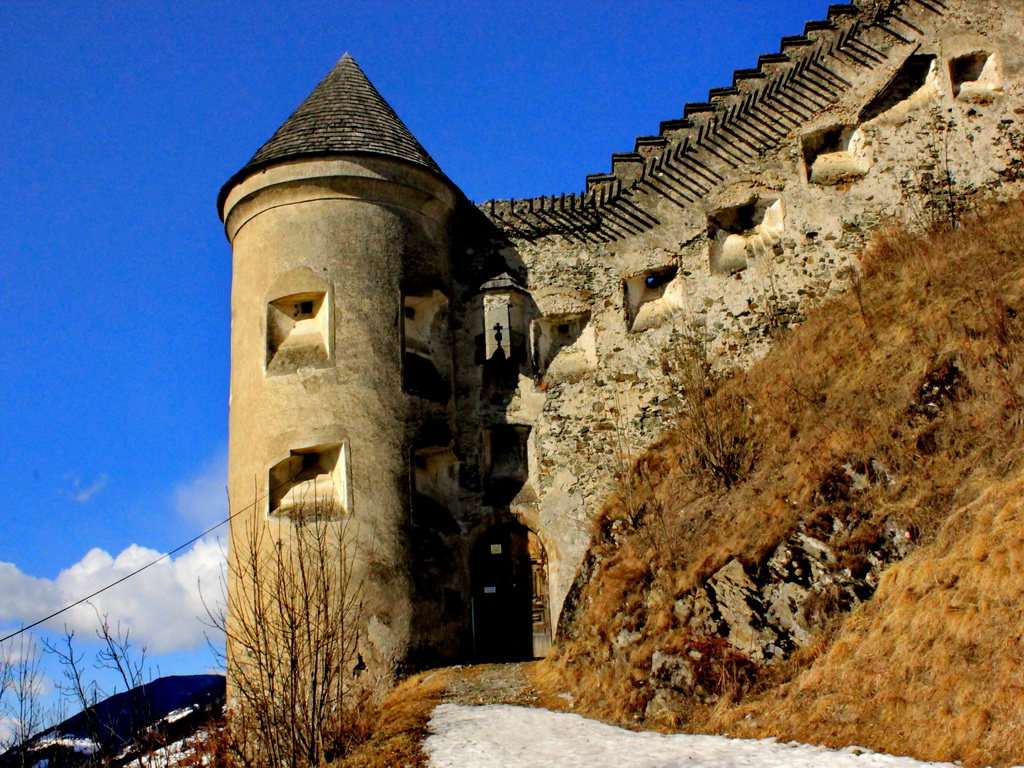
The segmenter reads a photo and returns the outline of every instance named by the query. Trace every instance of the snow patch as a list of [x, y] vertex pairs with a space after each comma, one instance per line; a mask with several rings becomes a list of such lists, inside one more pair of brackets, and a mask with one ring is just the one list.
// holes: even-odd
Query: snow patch
[[164, 717], [164, 721], [168, 723], [172, 723], [182, 719], [188, 716], [194, 712], [196, 708], [194, 705], [187, 707], [175, 710], [169, 713]]
[[443, 703], [434, 709], [429, 726], [431, 733], [423, 745], [432, 768], [857, 768], [917, 768], [921, 766], [957, 767], [950, 763], [925, 763], [909, 758], [878, 754], [855, 746], [837, 750], [795, 743], [781, 744], [772, 739], [748, 740], [714, 736], [633, 732], [568, 713], [508, 705], [467, 706]]
[[39, 751], [48, 747], [55, 746], [61, 746], [69, 748], [75, 752], [81, 754], [90, 755], [97, 751], [96, 743], [90, 739], [86, 738], [60, 735], [60, 734], [49, 736], [45, 736], [28, 746], [29, 751]]

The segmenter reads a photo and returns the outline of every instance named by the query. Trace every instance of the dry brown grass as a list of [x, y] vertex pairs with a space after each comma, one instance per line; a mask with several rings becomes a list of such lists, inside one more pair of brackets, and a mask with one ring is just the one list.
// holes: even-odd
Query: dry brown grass
[[[754, 566], [793, 531], [826, 525], [834, 516], [858, 521], [842, 549], [852, 568], [888, 519], [908, 526], [918, 547], [912, 556], [889, 571], [871, 603], [824, 626], [817, 644], [763, 674], [753, 692], [736, 683], [713, 708], [697, 706], [676, 714], [675, 725], [862, 746], [973, 765], [1024, 763], [1024, 593], [1024, 515], [1022, 511], [1024, 426], [1024, 203], [1018, 201], [990, 208], [953, 231], [913, 235], [895, 227], [878, 238], [865, 256], [862, 273], [851, 292], [814, 313], [758, 366], [725, 382], [714, 395], [721, 410], [739, 402], [752, 410], [751, 429], [759, 437], [757, 454], [747, 477], [727, 488], [694, 480], [685, 421], [637, 463], [631, 488], [608, 501], [595, 540], [593, 577], [583, 592], [574, 633], [553, 664], [576, 690], [582, 710], [617, 722], [634, 722], [653, 692], [647, 679], [653, 650], [683, 649], [693, 640], [671, 615], [673, 602], [733, 557]], [[870, 469], [875, 483], [856, 493], [836, 481], [844, 464]]]
[[736, 710], [720, 713], [713, 725], [748, 735], [774, 733], [829, 744], [865, 743], [876, 749], [933, 760], [962, 760], [968, 766], [1019, 763], [1024, 752], [1024, 616], [1020, 609], [1024, 602], [1024, 479], [1018, 472], [1012, 479], [996, 480], [988, 490], [949, 519], [934, 544], [889, 570], [873, 600], [847, 620], [828, 651], [789, 683]]
[[345, 758], [332, 764], [336, 768], [422, 768], [427, 765], [421, 745], [427, 734], [427, 726], [431, 711], [441, 699], [447, 684], [446, 670], [430, 671], [410, 677], [392, 691], [376, 712], [374, 722], [368, 726], [371, 736]]
[[399, 685], [373, 714], [372, 721], [365, 724], [368, 735], [365, 741], [344, 759], [332, 764], [333, 768], [421, 768], [428, 765], [421, 745], [428, 734], [429, 718], [434, 707], [443, 701], [459, 701], [467, 698], [475, 703], [506, 703], [560, 710], [567, 709], [568, 703], [562, 695], [562, 677], [552, 670], [537, 663], [514, 665], [494, 664], [436, 669], [412, 676]]

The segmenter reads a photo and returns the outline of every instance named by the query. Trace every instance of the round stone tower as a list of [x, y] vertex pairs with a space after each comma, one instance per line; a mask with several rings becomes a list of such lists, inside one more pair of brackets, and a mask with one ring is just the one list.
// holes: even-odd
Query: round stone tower
[[350, 560], [349, 584], [359, 587], [357, 625], [355, 673], [365, 670], [386, 675], [407, 655], [415, 628], [404, 528], [408, 519], [413, 445], [422, 431], [450, 424], [452, 364], [448, 310], [451, 297], [449, 222], [458, 193], [347, 53], [275, 134], [221, 190], [218, 207], [233, 249], [229, 495], [232, 514], [229, 596], [244, 606], [245, 574], [255, 549], [290, 540], [313, 522], [334, 527]]

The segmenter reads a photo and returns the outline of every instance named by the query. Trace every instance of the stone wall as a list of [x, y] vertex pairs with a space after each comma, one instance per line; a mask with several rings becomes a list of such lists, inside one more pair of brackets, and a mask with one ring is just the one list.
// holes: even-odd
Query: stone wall
[[[612, 155], [612, 173], [588, 176], [585, 194], [488, 203], [461, 217], [466, 231], [455, 237], [457, 304], [455, 311], [457, 452], [462, 463], [463, 491], [459, 514], [468, 543], [497, 519], [518, 519], [536, 532], [549, 552], [552, 619], [556, 618], [589, 541], [591, 520], [631, 457], [673, 424], [680, 405], [668, 368], [680, 330], [702, 329], [720, 367], [747, 366], [764, 355], [776, 334], [800, 322], [805, 310], [846, 288], [871, 233], [888, 225], [924, 227], [966, 214], [975, 197], [1019, 194], [1024, 128], [1024, 22], [1021, 10], [993, 0], [899, 0], [830, 7], [829, 20], [809, 23], [803, 35], [784, 38], [779, 52], [760, 57], [757, 69], [737, 70], [732, 86], [712, 90], [707, 103], [687, 104], [683, 118], [662, 122], [660, 135], [638, 138], [633, 152]], [[524, 348], [510, 379], [497, 387], [474, 359], [474, 338], [484, 331], [481, 285], [488, 279], [507, 272], [524, 289], [518, 329]], [[479, 502], [488, 427], [507, 423], [527, 429], [527, 479], [513, 498], [496, 505]]]

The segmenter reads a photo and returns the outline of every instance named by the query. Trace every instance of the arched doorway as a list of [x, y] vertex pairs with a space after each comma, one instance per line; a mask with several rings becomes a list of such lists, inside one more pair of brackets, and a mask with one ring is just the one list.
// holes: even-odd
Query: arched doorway
[[471, 561], [472, 610], [474, 656], [481, 661], [523, 661], [546, 655], [551, 646], [551, 632], [546, 552], [538, 536], [520, 523], [502, 523], [494, 526], [481, 535], [473, 549]]

